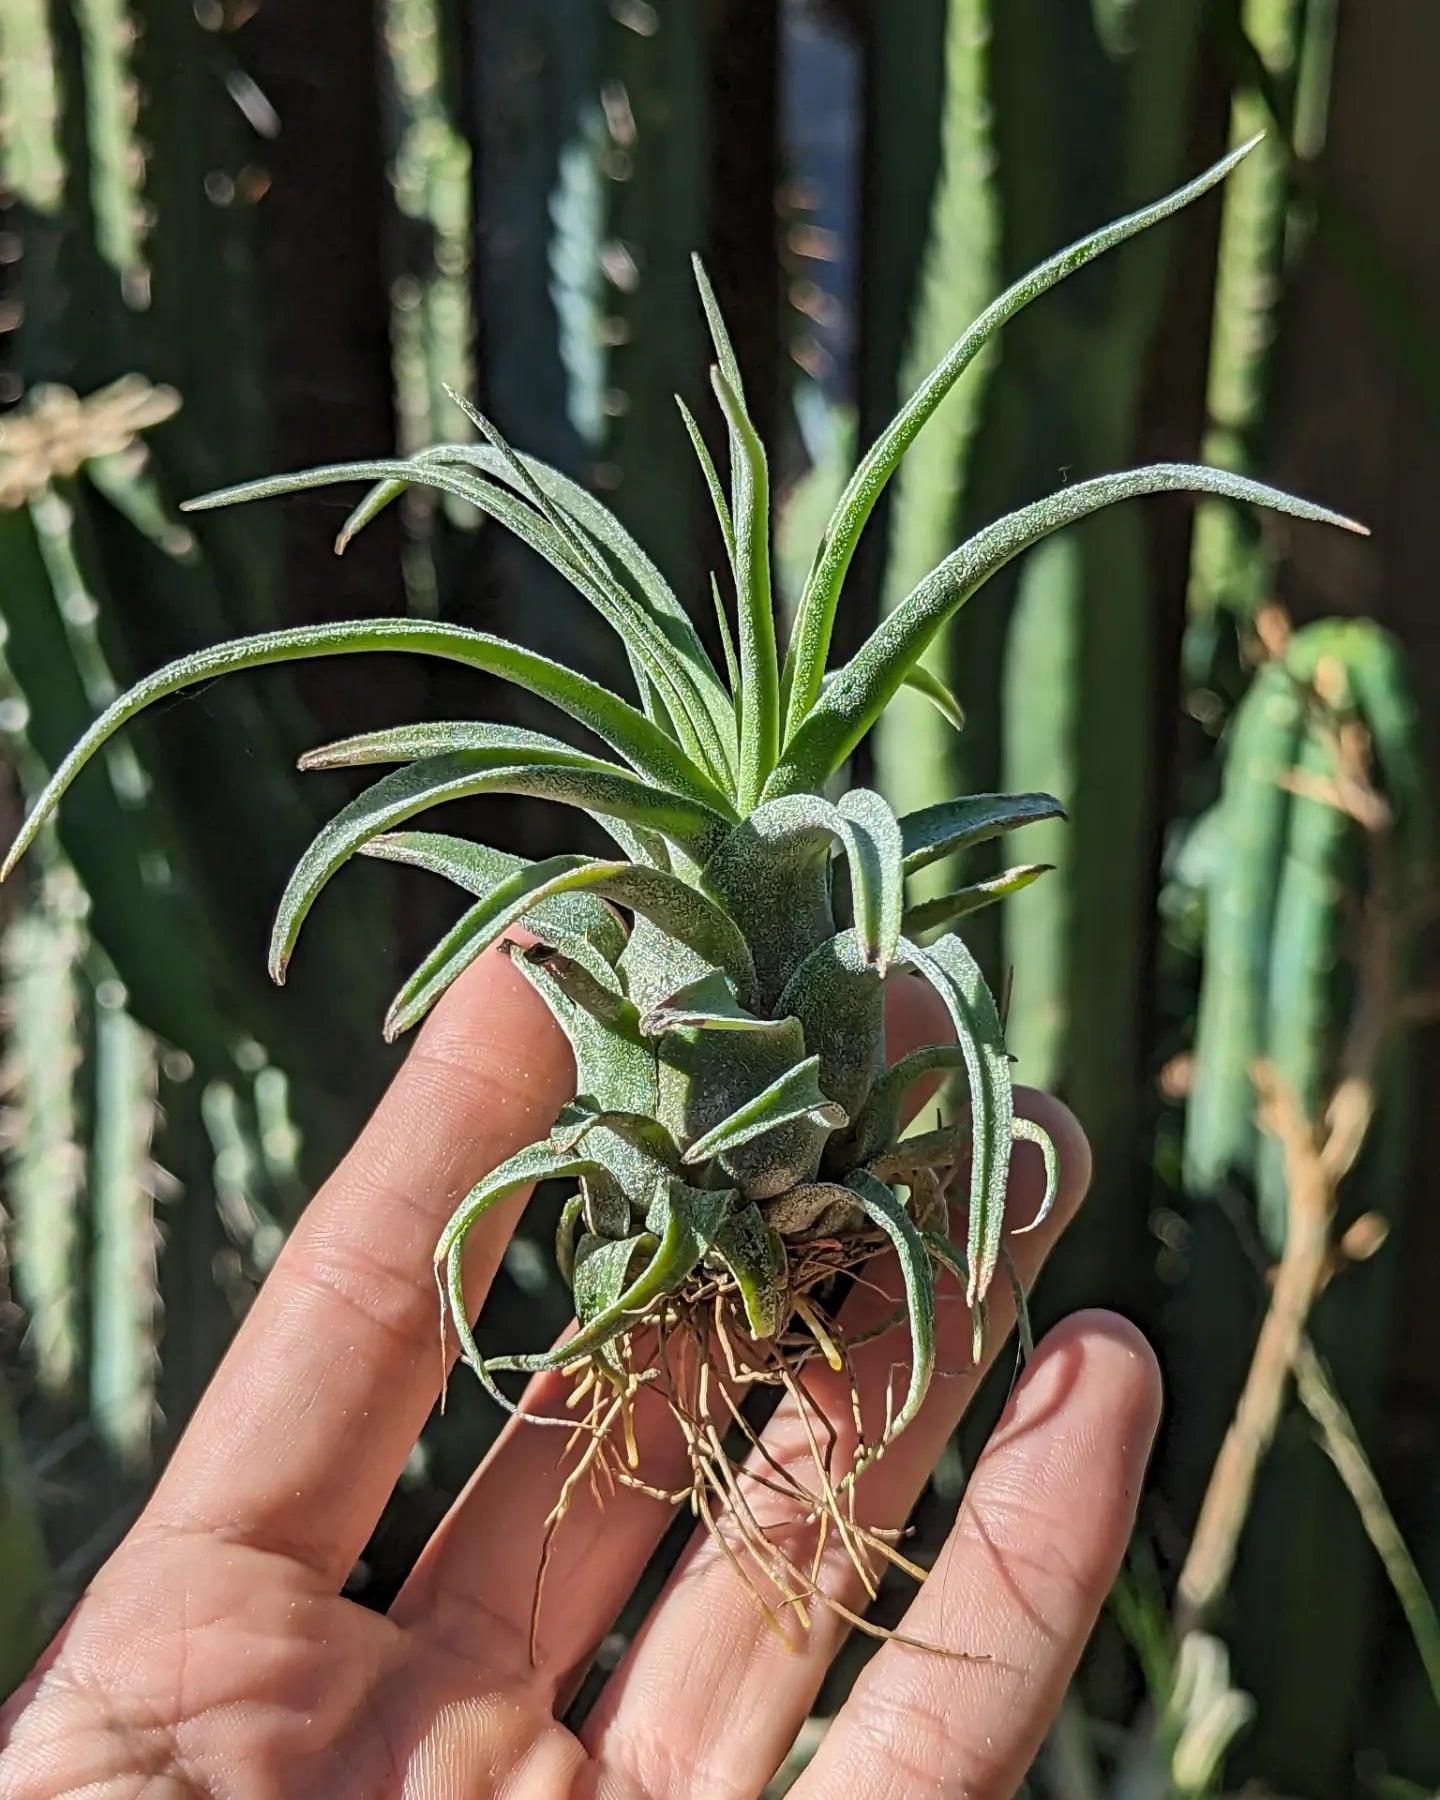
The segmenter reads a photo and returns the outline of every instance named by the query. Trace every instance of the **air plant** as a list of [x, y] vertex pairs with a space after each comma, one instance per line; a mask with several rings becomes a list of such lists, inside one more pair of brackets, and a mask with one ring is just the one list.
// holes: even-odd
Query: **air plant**
[[[846, 1277], [886, 1250], [899, 1257], [909, 1337], [909, 1386], [855, 1466], [877, 1457], [917, 1413], [933, 1371], [936, 1273], [955, 1272], [974, 1315], [977, 1355], [1000, 1255], [1012, 1145], [1037, 1142], [1048, 1170], [1042, 1218], [1056, 1191], [1055, 1151], [1041, 1130], [1015, 1115], [1001, 1017], [980, 970], [953, 924], [1041, 873], [1031, 865], [911, 906], [906, 877], [962, 848], [1062, 812], [1046, 794], [962, 796], [899, 819], [876, 791], [829, 792], [900, 686], [912, 682], [958, 721], [958, 706], [919, 660], [948, 619], [1002, 566], [1047, 535], [1127, 497], [1179, 490], [1219, 495], [1358, 530], [1333, 513], [1219, 469], [1165, 464], [1076, 482], [989, 525], [942, 560], [840, 669], [827, 669], [832, 629], [856, 542], [888, 478], [957, 379], [1006, 321], [1062, 278], [1203, 194], [1237, 163], [1242, 148], [1179, 191], [1063, 250], [1000, 296], [958, 342], [862, 458], [815, 553], [782, 658], [772, 603], [768, 471], [723, 322], [699, 262], [695, 270], [716, 353], [711, 379], [729, 433], [728, 491], [692, 416], [680, 408], [720, 522], [735, 618], [714, 582], [724, 673], [656, 565], [601, 503], [559, 472], [511, 450], [487, 420], [460, 401], [485, 440], [263, 480], [193, 501], [200, 508], [362, 479], [372, 484], [341, 532], [337, 549], [412, 483], [460, 498], [506, 526], [561, 573], [624, 640], [639, 704], [507, 640], [445, 623], [399, 618], [274, 631], [174, 661], [110, 705], [57, 770], [6, 861], [12, 867], [83, 765], [129, 719], [153, 702], [224, 673], [328, 653], [404, 652], [452, 660], [530, 690], [604, 742], [608, 757], [530, 730], [466, 720], [373, 731], [309, 753], [302, 768], [399, 765], [336, 814], [301, 858], [277, 910], [269, 969], [281, 982], [301, 927], [328, 880], [356, 853], [438, 871], [473, 897], [469, 908], [402, 986], [385, 1021], [389, 1038], [409, 1030], [487, 947], [501, 944], [565, 1030], [574, 1051], [578, 1091], [548, 1137], [505, 1161], [464, 1197], [435, 1250], [443, 1301], [469, 1367], [504, 1406], [497, 1371], [572, 1371], [590, 1397], [591, 1455], [646, 1380], [695, 1428], [694, 1389], [678, 1391], [669, 1347], [689, 1342], [702, 1378], [722, 1349], [730, 1379], [784, 1381], [812, 1355], [842, 1363], [845, 1336], [831, 1309]], [[553, 1177], [579, 1184], [561, 1214], [555, 1256], [573, 1294], [578, 1329], [555, 1350], [485, 1358], [474, 1339], [463, 1289], [462, 1255], [469, 1232], [504, 1197]], [[408, 825], [432, 805], [493, 792], [549, 799], [588, 812], [617, 844], [613, 859], [560, 855], [536, 862]], [[912, 969], [940, 996], [955, 1036], [885, 1065], [882, 982], [895, 966]], [[963, 1122], [907, 1138], [900, 1126], [906, 1094], [922, 1077], [956, 1070], [969, 1090]], [[968, 1227], [964, 1248], [949, 1239], [948, 1177], [968, 1160]], [[697, 1505], [707, 1480], [724, 1508], [727, 1490], [706, 1451], [696, 1456]], [[832, 1507], [856, 1472], [820, 1484]]]

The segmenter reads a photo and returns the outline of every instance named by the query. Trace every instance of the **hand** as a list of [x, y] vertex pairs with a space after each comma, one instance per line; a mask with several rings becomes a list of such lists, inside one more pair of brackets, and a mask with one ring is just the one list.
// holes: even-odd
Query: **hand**
[[[600, 1510], [582, 1486], [556, 1539], [533, 1667], [527, 1637], [543, 1522], [558, 1492], [562, 1434], [511, 1421], [430, 1543], [388, 1617], [363, 1610], [340, 1593], [436, 1397], [439, 1369], [432, 1247], [457, 1198], [489, 1167], [547, 1131], [574, 1078], [566, 1045], [536, 997], [503, 956], [489, 955], [450, 993], [354, 1148], [294, 1231], [141, 1518], [88, 1590], [34, 1674], [0, 1716], [2, 1800], [206, 1796], [235, 1800], [484, 1800], [736, 1800], [757, 1795], [790, 1746], [846, 1627], [824, 1607], [787, 1649], [716, 1545], [698, 1532], [577, 1739], [555, 1719], [671, 1518], [663, 1501], [622, 1488]], [[1094, 1313], [1069, 1319], [1042, 1342], [975, 1472], [957, 1525], [903, 1624], [908, 1636], [970, 1654], [968, 1661], [889, 1642], [870, 1662], [795, 1792], [798, 1800], [1008, 1796], [1020, 1781], [1063, 1692], [1126, 1543], [1159, 1404], [1152, 1354], [1120, 1319]], [[942, 1288], [938, 1376], [918, 1418], [858, 1483], [857, 1513], [875, 1526], [901, 1525], [976, 1385], [959, 1293]], [[1075, 1121], [1057, 1103], [1032, 1093], [1023, 1104], [1058, 1140], [1063, 1191], [1048, 1225], [1013, 1246], [1027, 1283], [1085, 1188], [1089, 1154]], [[636, 1408], [643, 1470], [660, 1486], [679, 1478], [679, 1436], [659, 1404]], [[479, 1304], [521, 1208], [518, 1201], [474, 1234], [466, 1289]], [[856, 1353], [865, 1405], [881, 1417], [904, 1333]], [[891, 996], [891, 1059], [919, 1038], [923, 990], [903, 981]], [[1017, 1221], [1035, 1212], [1040, 1179], [1022, 1146], [1012, 1196]], [[781, 1409], [766, 1433], [776, 1458], [805, 1456], [797, 1418]], [[837, 1552], [822, 1579], [850, 1607], [864, 1604], [855, 1576]], [[843, 1441], [853, 1437], [848, 1393], [826, 1393], [824, 1368], [814, 1383]], [[551, 1376], [531, 1386], [530, 1405], [553, 1409], [563, 1385]], [[992, 1345], [1011, 1322], [997, 1297]], [[769, 1524], [783, 1524], [784, 1501], [771, 1497]]]

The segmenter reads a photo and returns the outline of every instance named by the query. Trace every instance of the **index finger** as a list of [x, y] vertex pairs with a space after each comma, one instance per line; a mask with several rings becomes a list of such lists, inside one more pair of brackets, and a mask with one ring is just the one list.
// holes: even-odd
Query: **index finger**
[[[440, 1384], [440, 1327], [432, 1265], [438, 1235], [466, 1191], [492, 1167], [547, 1132], [574, 1085], [569, 1047], [538, 996], [503, 954], [492, 952], [479, 959], [439, 1005], [354, 1147], [306, 1210], [274, 1265], [136, 1529], [211, 1531], [292, 1557], [338, 1586], [358, 1557], [433, 1403]], [[471, 1239], [466, 1292], [480, 1305], [524, 1203], [523, 1194], [494, 1209]]]

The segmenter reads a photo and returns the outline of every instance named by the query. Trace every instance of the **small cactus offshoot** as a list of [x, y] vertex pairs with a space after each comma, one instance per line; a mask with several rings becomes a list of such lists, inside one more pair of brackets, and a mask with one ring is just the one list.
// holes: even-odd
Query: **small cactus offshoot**
[[[1214, 494], [1357, 530], [1338, 515], [1219, 469], [1167, 464], [1080, 480], [991, 524], [944, 558], [842, 667], [828, 669], [832, 629], [857, 539], [889, 476], [962, 372], [1006, 321], [1063, 277], [1204, 193], [1231, 169], [1242, 149], [1173, 195], [1065, 249], [1000, 296], [953, 348], [862, 458], [819, 542], [782, 655], [772, 601], [767, 460], [746, 409], [741, 373], [702, 269], [695, 270], [716, 353], [711, 381], [729, 434], [729, 481], [723, 483], [692, 417], [683, 416], [714, 502], [729, 568], [715, 590], [725, 667], [721, 673], [659, 569], [604, 506], [562, 474], [514, 451], [462, 400], [484, 440], [260, 481], [194, 502], [201, 508], [363, 479], [372, 484], [340, 534], [339, 547], [413, 483], [451, 494], [505, 525], [563, 575], [624, 640], [638, 705], [554, 662], [489, 634], [413, 618], [281, 630], [201, 651], [169, 665], [112, 704], [59, 767], [8, 857], [12, 866], [83, 765], [121, 725], [151, 703], [223, 673], [327, 654], [408, 652], [462, 663], [537, 694], [609, 746], [605, 756], [530, 730], [466, 720], [373, 731], [310, 753], [303, 768], [397, 765], [332, 819], [301, 858], [279, 905], [269, 964], [279, 981], [319, 892], [355, 853], [437, 870], [472, 896], [472, 905], [399, 990], [385, 1024], [390, 1037], [409, 1030], [487, 947], [501, 944], [565, 1030], [575, 1055], [578, 1091], [548, 1137], [513, 1156], [466, 1195], [436, 1247], [442, 1298], [467, 1363], [501, 1404], [498, 1371], [573, 1371], [591, 1404], [556, 1421], [600, 1440], [644, 1382], [657, 1382], [684, 1423], [702, 1410], [666, 1358], [687, 1343], [694, 1379], [723, 1351], [730, 1378], [793, 1382], [807, 1357], [843, 1360], [844, 1332], [830, 1309], [844, 1277], [892, 1251], [903, 1274], [909, 1382], [857, 1464], [874, 1459], [917, 1413], [933, 1372], [936, 1273], [958, 1274], [982, 1338], [986, 1295], [999, 1265], [1012, 1145], [1036, 1140], [1048, 1167], [1043, 1215], [1057, 1186], [1054, 1147], [1013, 1111], [1010, 1066], [995, 1000], [953, 923], [1039, 874], [1032, 866], [910, 906], [906, 877], [963, 847], [1061, 812], [1045, 794], [962, 796], [899, 819], [878, 793], [857, 788], [829, 798], [852, 753], [907, 681], [959, 718], [956, 704], [919, 662], [930, 641], [997, 570], [1040, 539], [1122, 499], [1170, 490]], [[556, 1259], [573, 1293], [578, 1331], [555, 1350], [485, 1358], [475, 1341], [462, 1285], [463, 1247], [478, 1221], [509, 1194], [554, 1177], [577, 1184], [560, 1220]], [[615, 839], [613, 859], [561, 855], [537, 862], [411, 826], [432, 805], [493, 792], [545, 798], [586, 811]], [[915, 971], [944, 1003], [955, 1037], [885, 1064], [882, 981], [895, 965]], [[905, 1094], [924, 1075], [961, 1070], [969, 1096], [962, 1124], [902, 1137]], [[844, 1542], [858, 1542], [838, 1510], [855, 1471], [817, 1470], [817, 1513], [832, 1508]], [[968, 1220], [963, 1247], [949, 1238], [948, 1179], [968, 1164]], [[717, 1483], [699, 1510], [729, 1509], [723, 1480]]]

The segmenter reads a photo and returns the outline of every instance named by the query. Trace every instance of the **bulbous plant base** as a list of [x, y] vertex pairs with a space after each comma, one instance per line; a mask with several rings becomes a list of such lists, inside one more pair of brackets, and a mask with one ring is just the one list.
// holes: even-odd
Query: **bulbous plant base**
[[[857, 1477], [880, 1458], [901, 1427], [902, 1396], [890, 1385], [881, 1430], [867, 1432], [853, 1353], [908, 1326], [909, 1306], [902, 1298], [862, 1331], [848, 1332], [839, 1317], [842, 1300], [867, 1283], [881, 1293], [870, 1266], [894, 1247], [878, 1230], [813, 1240], [797, 1248], [790, 1265], [792, 1312], [783, 1330], [765, 1339], [751, 1334], [738, 1282], [725, 1269], [697, 1272], [678, 1292], [661, 1297], [603, 1350], [559, 1367], [568, 1390], [562, 1415], [518, 1414], [538, 1425], [569, 1424], [565, 1478], [545, 1528], [532, 1605], [530, 1648], [536, 1660], [547, 1573], [556, 1539], [578, 1494], [586, 1488], [599, 1508], [622, 1487], [692, 1511], [750, 1592], [772, 1631], [789, 1646], [811, 1629], [816, 1608], [825, 1608], [868, 1635], [952, 1656], [960, 1653], [903, 1636], [862, 1616], [824, 1583], [838, 1553], [872, 1603], [887, 1566], [921, 1583], [926, 1572], [901, 1551], [902, 1529], [874, 1529], [856, 1516]], [[689, 1476], [674, 1487], [658, 1486], [642, 1455], [637, 1407], [663, 1405], [684, 1447]], [[801, 1448], [776, 1455], [754, 1415], [767, 1415], [766, 1394], [790, 1412]], [[807, 1375], [818, 1361], [839, 1377], [823, 1405]], [[933, 1273], [964, 1274], [949, 1254], [933, 1258]]]

